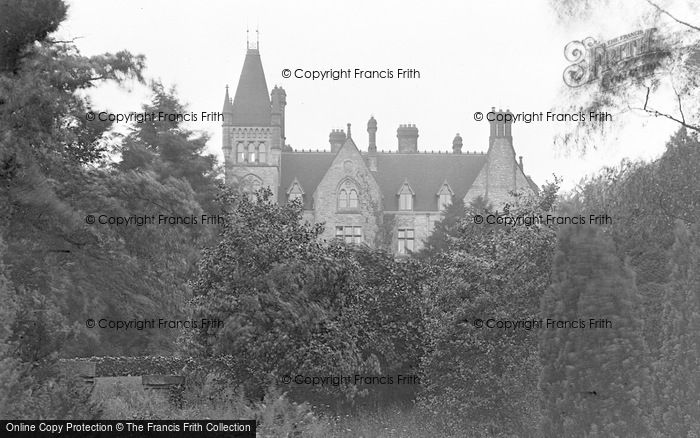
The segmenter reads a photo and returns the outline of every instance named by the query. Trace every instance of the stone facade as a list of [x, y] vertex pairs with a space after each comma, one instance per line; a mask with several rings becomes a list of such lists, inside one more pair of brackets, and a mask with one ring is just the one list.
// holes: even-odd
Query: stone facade
[[265, 186], [271, 189], [277, 202], [284, 203], [297, 197], [302, 200], [305, 220], [325, 224], [324, 238], [342, 238], [348, 242], [388, 247], [398, 254], [406, 254], [420, 249], [442, 216], [444, 207], [458, 197], [468, 203], [481, 195], [497, 209], [509, 200], [512, 191], [537, 191], [536, 185], [523, 173], [522, 158], [517, 163], [510, 123], [496, 121], [490, 122], [489, 147], [487, 153], [462, 153], [462, 137], [457, 134], [452, 145], [452, 152], [419, 153], [418, 128], [414, 125], [400, 125], [397, 130], [397, 152], [378, 152], [376, 143], [377, 121], [372, 116], [367, 124], [367, 147], [364, 152], [356, 143], [349, 123], [346, 131], [335, 129], [329, 135], [329, 151], [295, 151], [285, 143], [285, 121], [286, 94], [282, 88], [276, 86], [269, 95], [258, 50], [248, 48], [234, 100], [230, 98], [227, 87], [224, 104], [223, 143], [227, 183], [235, 185], [248, 192]]

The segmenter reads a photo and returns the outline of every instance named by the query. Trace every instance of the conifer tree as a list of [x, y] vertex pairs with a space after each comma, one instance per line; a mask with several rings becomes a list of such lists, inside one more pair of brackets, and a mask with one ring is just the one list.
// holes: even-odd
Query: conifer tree
[[693, 230], [689, 230], [687, 226], [679, 221], [675, 228], [675, 242], [671, 252], [671, 281], [666, 287], [665, 306], [662, 318], [663, 325], [663, 341], [660, 359], [657, 364], [656, 383], [656, 393], [661, 410], [661, 420], [659, 428], [669, 435], [681, 437], [700, 436], [700, 246], [698, 242], [700, 227], [695, 226]]
[[[558, 247], [553, 266], [552, 285], [542, 299], [542, 318], [561, 321], [582, 321], [586, 328], [544, 328], [540, 336], [540, 356], [542, 364], [540, 383], [544, 411], [543, 430], [545, 436], [619, 436], [648, 436], [648, 431], [644, 418], [645, 399], [647, 386], [646, 348], [640, 333], [641, 325], [635, 316], [636, 289], [633, 274], [615, 254], [612, 243], [595, 226], [570, 226], [561, 228]], [[591, 327], [590, 319], [603, 319], [611, 322], [598, 328]]]

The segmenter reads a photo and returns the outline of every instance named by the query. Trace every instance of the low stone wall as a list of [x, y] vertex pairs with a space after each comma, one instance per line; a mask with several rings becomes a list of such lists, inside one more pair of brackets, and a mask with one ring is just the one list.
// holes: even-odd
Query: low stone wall
[[96, 377], [107, 377], [134, 376], [134, 370], [162, 370], [166, 373], [160, 374], [147, 373], [141, 376], [141, 382], [144, 389], [148, 392], [159, 394], [163, 396], [175, 405], [181, 407], [186, 377], [167, 372], [176, 368], [184, 367], [184, 361], [155, 358], [150, 357], [146, 358], [133, 357], [123, 358], [112, 358], [106, 357], [96, 361], [82, 359], [60, 360], [60, 367], [66, 374], [79, 376], [90, 388], [94, 387]]

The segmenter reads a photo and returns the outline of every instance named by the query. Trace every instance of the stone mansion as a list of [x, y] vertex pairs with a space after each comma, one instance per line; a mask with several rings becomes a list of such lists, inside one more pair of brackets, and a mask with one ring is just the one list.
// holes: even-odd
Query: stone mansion
[[248, 191], [269, 186], [279, 204], [298, 198], [303, 205], [305, 219], [311, 222], [325, 222], [325, 238], [341, 238], [350, 243], [365, 243], [371, 246], [390, 245], [394, 253], [401, 254], [419, 250], [452, 200], [460, 197], [467, 203], [481, 195], [497, 208], [508, 200], [511, 191], [536, 191], [537, 187], [523, 171], [522, 156], [518, 164], [512, 142], [511, 123], [490, 121], [489, 147], [487, 153], [462, 153], [462, 137], [457, 134], [453, 140], [451, 153], [421, 153], [418, 149], [418, 128], [414, 125], [400, 125], [397, 130], [398, 148], [393, 152], [378, 152], [376, 142], [377, 122], [372, 116], [367, 123], [367, 135], [353, 137], [349, 123], [346, 130], [332, 130], [329, 136], [330, 150], [312, 152], [295, 151], [285, 143], [285, 118], [286, 92], [276, 85], [269, 93], [259, 51], [257, 47], [247, 49], [235, 96], [230, 99], [227, 85], [223, 108], [223, 146], [226, 181]]

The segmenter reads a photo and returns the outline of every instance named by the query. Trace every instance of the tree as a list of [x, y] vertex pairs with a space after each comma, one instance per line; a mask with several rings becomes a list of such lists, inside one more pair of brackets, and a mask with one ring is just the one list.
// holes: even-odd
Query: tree
[[[425, 271], [434, 274], [425, 279], [423, 301], [425, 324], [424, 350], [421, 365], [423, 391], [420, 396], [420, 405], [436, 415], [440, 415], [448, 433], [468, 433], [473, 436], [516, 435], [536, 434], [539, 422], [537, 380], [539, 369], [536, 354], [537, 337], [533, 327], [507, 330], [478, 326], [479, 322], [503, 320], [539, 320], [539, 300], [549, 283], [549, 272], [555, 241], [555, 232], [552, 226], [507, 226], [475, 223], [473, 213], [460, 220], [458, 237], [451, 241], [447, 250], [430, 259]], [[516, 198], [514, 204], [506, 209], [506, 214], [514, 216], [547, 214], [552, 209], [558, 187], [557, 181], [544, 187], [540, 193]]]
[[700, 144], [696, 135], [681, 129], [669, 139], [664, 155], [651, 162], [634, 162], [624, 161], [618, 166], [604, 169], [596, 176], [583, 181], [576, 190], [570, 200], [575, 209], [585, 216], [607, 214], [612, 218], [612, 224], [604, 229], [613, 240], [619, 257], [628, 259], [636, 275], [636, 283], [642, 299], [640, 313], [644, 320], [644, 337], [654, 360], [658, 360], [661, 353], [661, 331], [657, 328], [662, 324], [663, 304], [666, 285], [670, 280], [669, 252], [674, 242], [674, 223], [679, 220], [689, 225], [697, 224], [700, 211], [700, 176], [697, 171], [700, 166]]
[[671, 252], [671, 263], [672, 267], [671, 282], [666, 286], [665, 304], [662, 320], [662, 333], [663, 343], [657, 364], [655, 377], [657, 400], [661, 415], [659, 428], [670, 436], [687, 437], [700, 435], [700, 244], [700, 229], [697, 225], [691, 228], [679, 221], [675, 228], [676, 239]]
[[[85, 328], [86, 318], [132, 319], [156, 317], [177, 319], [186, 291], [185, 276], [196, 258], [195, 232], [184, 225], [145, 227], [85, 223], [89, 218], [155, 215], [188, 216], [202, 213], [189, 182], [146, 170], [139, 172], [112, 170], [109, 165], [110, 148], [106, 138], [112, 125], [108, 122], [92, 121], [85, 114], [94, 110], [83, 92], [103, 82], [123, 83], [127, 79], [143, 80], [144, 57], [124, 52], [88, 57], [82, 56], [73, 43], [52, 40], [48, 33], [65, 17], [65, 7], [54, 1], [23, 2], [9, 16], [23, 21], [12, 24], [14, 41], [23, 41], [11, 69], [0, 72], [0, 94], [5, 101], [0, 107], [0, 205], [0, 231], [7, 245], [6, 258], [12, 260], [12, 269], [6, 277], [17, 286], [13, 290], [21, 303], [23, 294], [35, 293], [48, 299], [46, 305], [65, 317], [65, 325], [81, 325], [76, 342], [64, 343], [60, 355], [116, 354], [166, 348], [171, 341], [165, 332], [140, 332], [141, 336]], [[36, 10], [42, 18], [37, 20], [26, 11]]]
[[[218, 244], [204, 252], [193, 287], [192, 313], [196, 319], [205, 318], [223, 322], [223, 327], [210, 327], [200, 330], [187, 346], [187, 353], [208, 357], [230, 355], [242, 359], [232, 371], [234, 383], [243, 384], [250, 396], [260, 396], [269, 385], [278, 383], [284, 376], [306, 375], [353, 374], [366, 370], [357, 343], [359, 327], [355, 324], [358, 312], [357, 266], [342, 244], [325, 245], [318, 239], [323, 227], [302, 222], [300, 203], [281, 205], [272, 202], [270, 190], [259, 191], [256, 199], [250, 199], [244, 194], [229, 188], [219, 198], [229, 213]], [[339, 389], [352, 392], [353, 385]]]
[[[197, 201], [207, 213], [213, 214], [216, 210], [214, 201], [218, 188], [216, 156], [204, 153], [208, 137], [204, 134], [196, 134], [183, 127], [183, 119], [155, 118], [136, 124], [121, 146], [120, 149], [122, 161], [117, 165], [120, 170], [154, 171], [161, 182], [171, 178], [186, 180], [195, 192]], [[179, 115], [187, 113], [187, 108], [179, 101], [174, 87], [168, 90], [160, 82], [152, 81], [151, 88], [153, 95], [150, 103], [143, 106], [143, 112], [149, 114]]]
[[[609, 239], [605, 238], [596, 226], [568, 226], [561, 228], [557, 252], [552, 269], [552, 284], [542, 299], [542, 318], [557, 321], [580, 321], [586, 328], [564, 326], [541, 329], [539, 349], [542, 366], [540, 384], [544, 412], [543, 431], [546, 436], [648, 436], [647, 406], [644, 401], [648, 394], [648, 375], [645, 346], [640, 334], [641, 322], [635, 317], [637, 297], [633, 274], [616, 255]], [[609, 321], [609, 326], [591, 327], [591, 319]]]
[[601, 70], [594, 72], [593, 65], [601, 60], [594, 59], [593, 52], [601, 53], [610, 49], [600, 44], [619, 36], [606, 34], [593, 38], [583, 38], [579, 41], [572, 41], [566, 48], [567, 60], [574, 63], [564, 71], [564, 79], [570, 86], [563, 91], [567, 103], [555, 108], [557, 112], [571, 113], [608, 112], [615, 115], [611, 123], [592, 123], [587, 117], [576, 124], [574, 129], [564, 131], [556, 140], [559, 145], [573, 146], [585, 151], [609, 132], [615, 132], [610, 126], [620, 126], [631, 118], [627, 115], [647, 117], [663, 117], [690, 131], [700, 132], [700, 108], [697, 103], [700, 95], [700, 52], [697, 47], [700, 40], [700, 25], [697, 18], [692, 16], [694, 6], [692, 1], [681, 2], [651, 1], [629, 4], [599, 0], [574, 1], [570, 0], [551, 0], [551, 6], [562, 25], [594, 21], [599, 28], [615, 16], [625, 16], [628, 22], [638, 22], [638, 30], [652, 29], [649, 50], [634, 56], [610, 57]]
[[465, 206], [462, 199], [457, 198], [448, 207], [440, 221], [436, 223], [433, 231], [426, 241], [423, 248], [419, 254], [422, 257], [427, 257], [438, 253], [447, 249], [450, 241], [456, 238], [459, 234], [459, 224], [465, 216]]

